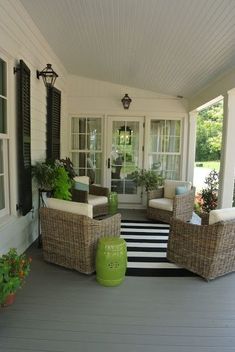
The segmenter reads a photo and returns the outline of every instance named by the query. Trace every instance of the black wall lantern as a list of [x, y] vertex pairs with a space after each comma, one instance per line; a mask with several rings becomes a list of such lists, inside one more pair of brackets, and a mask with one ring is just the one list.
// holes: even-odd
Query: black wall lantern
[[52, 65], [51, 64], [47, 64], [47, 66], [41, 71], [36, 70], [37, 74], [37, 77], [39, 80], [40, 76], [43, 78], [44, 84], [45, 86], [49, 88], [49, 87], [53, 87], [55, 83], [56, 79], [58, 76], [58, 74], [52, 69]]
[[119, 135], [119, 139], [118, 144], [121, 145], [131, 145], [131, 141], [132, 133], [133, 132], [129, 126], [121, 126], [118, 130]]
[[129, 94], [125, 94], [125, 96], [123, 97], [121, 101], [123, 105], [124, 109], [129, 109], [130, 104], [132, 101], [132, 99], [127, 95]]

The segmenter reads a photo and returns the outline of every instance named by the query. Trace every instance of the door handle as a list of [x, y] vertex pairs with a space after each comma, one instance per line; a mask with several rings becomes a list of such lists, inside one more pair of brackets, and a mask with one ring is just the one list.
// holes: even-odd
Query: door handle
[[108, 158], [108, 169], [110, 169], [110, 158]]

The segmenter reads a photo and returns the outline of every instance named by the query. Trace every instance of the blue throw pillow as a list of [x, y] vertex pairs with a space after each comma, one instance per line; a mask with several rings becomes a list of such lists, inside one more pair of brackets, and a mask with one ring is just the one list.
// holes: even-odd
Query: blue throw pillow
[[77, 190], [86, 191], [88, 192], [89, 190], [89, 185], [84, 183], [79, 182], [75, 182], [74, 188]]
[[181, 195], [187, 192], [188, 190], [186, 186], [177, 186], [175, 190], [175, 195]]

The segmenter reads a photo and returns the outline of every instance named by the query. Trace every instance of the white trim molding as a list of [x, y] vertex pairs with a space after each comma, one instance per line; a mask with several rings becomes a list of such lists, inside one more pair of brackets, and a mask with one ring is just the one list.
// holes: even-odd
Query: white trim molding
[[235, 173], [235, 164], [234, 141], [235, 121], [234, 117], [235, 113], [235, 88], [229, 90], [224, 97], [224, 117], [223, 126], [222, 147], [220, 172], [219, 203], [219, 208], [227, 208], [232, 206], [233, 198], [234, 183]]
[[194, 111], [189, 112], [189, 120], [188, 139], [188, 145], [187, 164], [187, 180], [193, 183], [194, 175], [195, 152], [196, 148], [196, 132], [197, 116], [198, 114], [196, 110], [192, 110]]

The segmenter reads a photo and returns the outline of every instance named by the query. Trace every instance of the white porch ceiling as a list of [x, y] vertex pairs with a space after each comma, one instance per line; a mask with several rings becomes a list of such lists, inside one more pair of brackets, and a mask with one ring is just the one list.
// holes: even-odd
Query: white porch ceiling
[[153, 91], [164, 94], [177, 95], [188, 97], [194, 94], [212, 80], [235, 67], [235, 0], [52, 0], [21, 0], [23, 5], [66, 68], [69, 73], [91, 78]]

